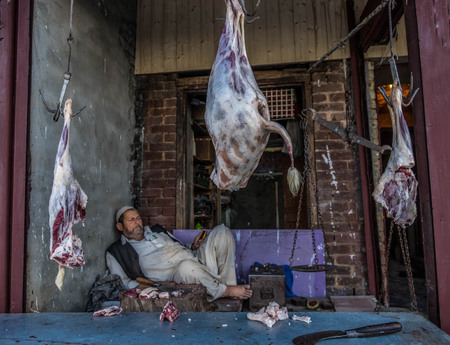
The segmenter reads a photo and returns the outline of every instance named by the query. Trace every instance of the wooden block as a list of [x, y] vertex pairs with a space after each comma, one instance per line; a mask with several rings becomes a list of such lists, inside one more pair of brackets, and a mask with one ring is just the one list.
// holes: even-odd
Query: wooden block
[[156, 299], [147, 299], [133, 298], [125, 295], [122, 291], [119, 296], [120, 302], [120, 307], [126, 312], [161, 312], [168, 301], [170, 300], [180, 312], [205, 312], [214, 310], [214, 304], [208, 302], [207, 297], [206, 288], [199, 284], [175, 284], [174, 283], [165, 285], [178, 289], [187, 291], [182, 296], [178, 297], [170, 296], [169, 299], [154, 298]]

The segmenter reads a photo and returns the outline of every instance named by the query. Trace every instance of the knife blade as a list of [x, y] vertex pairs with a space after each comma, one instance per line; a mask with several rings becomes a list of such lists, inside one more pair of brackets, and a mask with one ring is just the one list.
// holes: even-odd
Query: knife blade
[[186, 288], [188, 289], [181, 289], [177, 287], [174, 285], [167, 285], [155, 282], [146, 278], [141, 277], [137, 277], [139, 278], [136, 278], [136, 281], [141, 284], [144, 285], [157, 288], [159, 291], [172, 293], [172, 292], [181, 290], [183, 293], [187, 293], [192, 292], [192, 289]]
[[325, 331], [308, 334], [299, 336], [293, 339], [292, 341], [294, 345], [313, 345], [320, 341], [328, 339], [339, 338], [352, 338], [373, 337], [377, 336], [386, 335], [398, 332], [402, 329], [402, 325], [397, 322], [392, 322], [388, 323], [371, 325], [354, 329], [344, 330], [346, 331], [335, 330]]

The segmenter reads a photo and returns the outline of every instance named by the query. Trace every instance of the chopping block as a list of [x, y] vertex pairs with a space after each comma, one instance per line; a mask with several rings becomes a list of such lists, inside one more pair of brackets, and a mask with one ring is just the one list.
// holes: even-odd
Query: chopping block
[[249, 311], [259, 311], [262, 307], [267, 307], [270, 302], [276, 302], [282, 307], [286, 305], [286, 286], [284, 270], [282, 266], [267, 265], [261, 266], [254, 265], [250, 267], [249, 274], [249, 283], [253, 292], [253, 294], [249, 300]]
[[[161, 312], [166, 304], [170, 299], [179, 312], [203, 312], [214, 311], [214, 305], [208, 302], [207, 299], [206, 288], [199, 284], [176, 284], [172, 282], [163, 282], [164, 289], [169, 290], [180, 290], [184, 291], [181, 296], [177, 297], [172, 296], [168, 299], [164, 298], [142, 299], [138, 298], [130, 297], [124, 294], [125, 290], [119, 294], [120, 306], [125, 312]], [[141, 286], [144, 288], [147, 286]]]

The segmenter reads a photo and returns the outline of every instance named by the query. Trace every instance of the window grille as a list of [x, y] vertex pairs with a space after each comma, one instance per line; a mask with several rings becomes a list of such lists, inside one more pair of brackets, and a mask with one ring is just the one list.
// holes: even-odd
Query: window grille
[[291, 119], [295, 117], [295, 108], [296, 96], [294, 88], [286, 88], [282, 89], [266, 89], [262, 91], [266, 98], [268, 103], [271, 120], [278, 120]]

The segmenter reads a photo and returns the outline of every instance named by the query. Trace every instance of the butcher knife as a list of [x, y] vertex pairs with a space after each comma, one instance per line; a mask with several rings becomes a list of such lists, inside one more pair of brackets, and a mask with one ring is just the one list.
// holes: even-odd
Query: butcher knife
[[[157, 288], [160, 291], [165, 292], [169, 292], [169, 293], [180, 290], [180, 289], [176, 287], [176, 286], [167, 285], [155, 282], [146, 278], [140, 277], [138, 277], [137, 279], [136, 277], [136, 281], [141, 284]], [[192, 289], [181, 289], [183, 293], [187, 293], [192, 292]]]
[[328, 339], [341, 338], [353, 338], [372, 337], [390, 334], [398, 332], [402, 329], [402, 325], [396, 321], [388, 323], [372, 325], [354, 329], [350, 329], [345, 331], [335, 330], [318, 332], [304, 335], [296, 337], [292, 340], [293, 344], [298, 345], [314, 345], [320, 341]]

